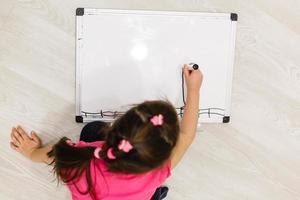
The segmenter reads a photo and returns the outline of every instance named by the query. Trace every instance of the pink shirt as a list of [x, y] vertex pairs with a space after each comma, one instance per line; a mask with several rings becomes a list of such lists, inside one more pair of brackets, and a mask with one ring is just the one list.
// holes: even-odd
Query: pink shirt
[[[161, 186], [166, 179], [171, 175], [171, 164], [169, 159], [162, 167], [140, 175], [134, 174], [119, 174], [108, 171], [104, 160], [95, 158], [91, 162], [91, 175], [93, 184], [97, 198], [97, 200], [150, 200], [156, 189]], [[90, 200], [92, 199], [89, 194], [85, 195], [80, 194], [77, 190], [74, 184], [67, 184], [72, 194], [72, 200]], [[103, 141], [100, 141], [89, 143], [81, 141], [74, 145], [78, 147], [89, 146], [101, 147], [103, 145]], [[77, 188], [81, 191], [86, 191], [87, 187], [85, 175], [84, 173], [83, 175], [76, 184]]]

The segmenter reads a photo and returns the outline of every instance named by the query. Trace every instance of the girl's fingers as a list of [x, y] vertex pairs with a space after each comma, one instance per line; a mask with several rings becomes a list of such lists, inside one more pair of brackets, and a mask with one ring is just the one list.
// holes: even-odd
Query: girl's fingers
[[14, 143], [18, 145], [21, 143], [22, 139], [18, 132], [14, 127], [12, 131], [11, 137]]
[[21, 135], [22, 139], [29, 139], [29, 137], [27, 133], [23, 130], [21, 126], [18, 126], [17, 129], [18, 133]]
[[10, 147], [14, 150], [19, 151], [18, 147], [12, 142], [10, 142]]
[[34, 131], [32, 131], [31, 134], [32, 139], [36, 142], [39, 143], [42, 141], [40, 139]]
[[189, 70], [187, 65], [185, 64], [184, 63], [183, 72], [186, 79], [189, 75]]
[[19, 146], [20, 144], [20, 142], [14, 137], [12, 137], [12, 142], [16, 145], [14, 146]]

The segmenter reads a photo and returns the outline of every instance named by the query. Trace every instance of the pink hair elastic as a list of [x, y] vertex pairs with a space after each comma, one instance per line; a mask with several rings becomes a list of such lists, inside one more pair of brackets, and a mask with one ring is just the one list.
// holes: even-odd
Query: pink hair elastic
[[107, 151], [107, 157], [110, 159], [116, 159], [116, 158], [112, 151], [112, 148], [109, 148]]
[[100, 146], [99, 148], [98, 146], [94, 151], [94, 156], [99, 159], [100, 159], [99, 153], [101, 150]]
[[66, 143], [71, 146], [75, 146], [75, 142], [74, 144], [69, 138], [67, 141], [66, 139]]
[[119, 145], [118, 144], [118, 149], [121, 150], [122, 150], [127, 153], [133, 148], [133, 147], [128, 140], [123, 139], [123, 141], [122, 139]]
[[163, 115], [161, 114], [157, 115], [155, 115], [151, 118], [150, 122], [151, 121], [154, 126], [162, 125], [164, 121]]

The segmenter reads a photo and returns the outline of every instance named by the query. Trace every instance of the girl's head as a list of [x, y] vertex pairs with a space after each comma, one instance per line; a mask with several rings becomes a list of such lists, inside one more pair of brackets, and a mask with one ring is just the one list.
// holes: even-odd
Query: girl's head
[[[143, 173], [162, 165], [170, 156], [172, 149], [176, 144], [179, 132], [179, 125], [177, 113], [174, 107], [167, 101], [157, 100], [155, 101], [146, 101], [132, 108], [114, 122], [112, 126], [108, 126], [103, 132], [106, 136], [106, 140], [105, 144], [100, 152], [100, 157], [106, 161], [110, 171], [128, 173]], [[127, 153], [123, 150], [119, 150], [118, 146], [123, 139], [127, 140], [134, 148]], [[159, 115], [160, 113], [163, 117], [163, 124], [155, 126], [150, 120], [154, 116]], [[112, 153], [115, 155], [116, 159], [109, 159], [107, 155], [108, 148], [112, 148]]]
[[[106, 161], [108, 169], [113, 172], [134, 174], [147, 172], [162, 165], [170, 156], [172, 150], [176, 144], [179, 134], [179, 122], [176, 110], [172, 104], [167, 100], [156, 100], [154, 101], [146, 101], [133, 107], [113, 122], [111, 126], [107, 126], [101, 130], [101, 134], [105, 134], [105, 142], [97, 156]], [[92, 193], [92, 189], [90, 179], [90, 161], [95, 158], [94, 153], [96, 147], [83, 147], [77, 148], [66, 143], [67, 138], [63, 138], [54, 146], [52, 151], [47, 154], [54, 157], [54, 169], [59, 179], [68, 182], [75, 180], [81, 176], [86, 171], [88, 186], [86, 193]], [[118, 148], [119, 143], [125, 139], [134, 147], [127, 153]], [[154, 116], [160, 114], [163, 116], [163, 124], [155, 126], [150, 120]], [[108, 149], [111, 149], [115, 159], [110, 159], [107, 155]]]

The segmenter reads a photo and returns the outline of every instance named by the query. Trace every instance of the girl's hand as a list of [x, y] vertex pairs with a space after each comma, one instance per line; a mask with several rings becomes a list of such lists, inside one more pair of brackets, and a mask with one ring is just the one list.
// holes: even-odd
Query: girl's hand
[[186, 83], [188, 93], [189, 92], [199, 92], [200, 88], [202, 84], [203, 76], [202, 71], [201, 73], [200, 69], [196, 70], [191, 70], [189, 71], [188, 67], [185, 63], [183, 68], [182, 68], [184, 75]]
[[12, 141], [10, 143], [11, 148], [22, 154], [24, 156], [28, 158], [29, 159], [31, 159], [31, 156], [34, 151], [42, 146], [42, 143], [40, 139], [34, 131], [31, 132], [31, 136], [28, 135], [21, 127], [21, 126], [16, 127], [18, 128], [13, 127], [11, 133], [11, 139]]

